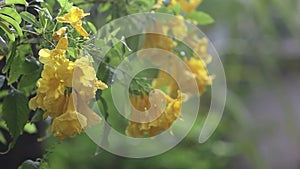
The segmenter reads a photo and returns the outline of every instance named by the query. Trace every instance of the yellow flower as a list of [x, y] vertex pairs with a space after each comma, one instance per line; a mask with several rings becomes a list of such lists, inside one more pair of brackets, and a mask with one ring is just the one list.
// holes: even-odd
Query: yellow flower
[[[162, 112], [160, 116], [154, 120], [150, 121], [151, 122], [142, 123], [131, 121], [130, 120], [125, 132], [126, 134], [127, 135], [133, 137], [155, 136], [159, 134], [161, 132], [171, 128], [172, 123], [180, 117], [181, 113], [181, 104], [183, 100], [183, 98], [180, 92], [179, 91], [177, 99], [173, 99], [165, 95], [167, 103], [167, 105], [166, 109]], [[141, 109], [145, 110], [149, 109], [149, 96], [138, 96], [135, 98], [131, 98], [131, 103], [135, 108], [139, 110]], [[158, 102], [160, 101], [155, 101], [157, 102], [153, 102], [158, 106], [156, 107], [161, 107], [162, 105]], [[154, 109], [155, 112], [149, 112], [149, 114], [152, 114], [157, 115], [157, 109]]]
[[39, 52], [39, 57], [40, 61], [44, 64], [44, 68], [42, 72], [41, 77], [37, 82], [37, 88], [38, 86], [37, 95], [29, 101], [29, 107], [34, 110], [37, 108], [40, 108], [45, 111], [44, 117], [46, 118], [47, 116], [56, 117], [62, 114], [65, 110], [66, 99], [66, 95], [67, 87], [72, 87], [72, 78], [75, 64], [67, 59], [65, 56], [65, 54], [68, 44], [67, 38], [61, 38], [58, 43], [55, 49], [51, 50], [45, 49], [41, 49]]
[[0, 55], [0, 61], [5, 57]]
[[194, 51], [197, 56], [198, 57], [202, 59], [207, 63], [209, 63], [211, 61], [211, 57], [207, 52], [208, 41], [205, 37], [201, 38], [199, 38], [195, 36], [190, 36], [192, 37], [187, 36], [185, 39], [185, 40], [189, 46], [190, 48], [194, 49]]
[[86, 16], [90, 14], [88, 13], [84, 13], [84, 11], [83, 10], [78, 8], [79, 7], [72, 7], [69, 13], [68, 13], [61, 17], [56, 17], [57, 21], [65, 23], [69, 23], [70, 24], [76, 29], [79, 34], [85, 37], [88, 37], [88, 34], [82, 26], [82, 22], [81, 19]]
[[179, 39], [177, 40], [182, 40], [185, 36], [186, 38], [187, 32], [188, 34], [188, 29], [184, 21], [184, 17], [180, 15], [176, 15], [176, 18], [175, 18], [170, 21], [169, 20], [168, 27], [171, 31], [172, 30], [173, 35], [177, 38]]
[[39, 52], [39, 60], [45, 65], [42, 74], [42, 78], [45, 79], [55, 78], [57, 82], [55, 83], [59, 83], [64, 85], [68, 87], [72, 87], [72, 80], [75, 63], [67, 59], [65, 55], [66, 50], [68, 46], [68, 42], [67, 38], [63, 37], [59, 41], [55, 49], [54, 50], [42, 49]]
[[[202, 1], [203, 0], [171, 0], [171, 2], [167, 5], [171, 7], [172, 7], [177, 3], [179, 3], [183, 11], [187, 12], [188, 13], [195, 11]], [[158, 4], [161, 5], [163, 5], [163, 0], [158, 0]]]
[[165, 50], [170, 51], [171, 51], [176, 44], [172, 39], [164, 35], [158, 34], [147, 33], [145, 36], [144, 44], [143, 48], [147, 49], [148, 48], [156, 48]]
[[167, 90], [167, 92], [172, 98], [176, 98], [177, 96], [177, 91], [179, 88], [176, 81], [167, 73], [163, 71], [159, 71], [157, 78], [152, 81], [152, 87], [158, 89], [163, 89], [165, 86]]
[[[199, 93], [201, 94], [205, 92], [206, 88], [207, 85], [211, 84], [212, 80], [212, 79], [208, 74], [207, 72], [205, 63], [202, 60], [191, 57], [189, 61], [186, 57], [184, 60], [184, 61], [191, 70], [191, 72], [197, 83]], [[192, 83], [188, 83], [188, 80], [186, 84], [187, 86], [185, 87], [189, 88], [189, 84], [191, 84]]]
[[195, 11], [202, 1], [203, 0], [189, 0], [188, 2], [185, 0], [177, 0], [178, 3], [180, 3], [182, 10], [188, 13], [193, 12]]
[[88, 107], [88, 102], [85, 102], [82, 98], [78, 93], [72, 93], [72, 96], [74, 100], [74, 105], [76, 108], [76, 110], [87, 118], [87, 126], [92, 126], [97, 124], [101, 122], [101, 120], [102, 120], [100, 116], [96, 114], [93, 110]]
[[59, 41], [64, 35], [66, 33], [67, 27], [63, 27], [61, 28], [57, 31], [52, 34], [52, 37], [54, 41]]
[[[66, 58], [66, 50], [68, 47], [68, 42], [67, 38], [63, 37], [59, 39], [56, 49], [51, 50], [47, 49], [43, 49], [39, 51], [39, 61], [45, 65], [40, 78], [37, 83], [37, 95], [29, 101], [29, 108], [33, 110], [40, 108], [45, 111], [43, 117], [46, 118], [49, 116], [54, 118], [51, 128], [53, 135], [61, 140], [62, 140], [66, 137], [71, 137], [81, 132], [85, 127], [97, 124], [101, 121], [100, 117], [88, 107], [90, 99], [94, 98], [97, 89], [104, 89], [108, 87], [105, 83], [97, 79], [95, 70], [93, 68], [91, 63], [88, 59], [83, 57], [78, 59], [74, 62], [71, 61]], [[72, 88], [74, 92], [69, 95], [69, 89]]]
[[65, 139], [67, 137], [72, 137], [78, 134], [83, 131], [83, 130], [87, 125], [87, 121], [86, 117], [76, 111], [73, 102], [73, 97], [69, 97], [68, 104], [68, 106], [66, 112], [59, 116], [55, 118], [54, 119], [51, 127], [51, 131], [55, 137], [59, 138], [61, 141]]
[[73, 88], [82, 98], [85, 102], [95, 97], [95, 92], [99, 89], [103, 89], [101, 90], [108, 88], [106, 84], [101, 81], [97, 79], [95, 70], [93, 68], [91, 63], [88, 58], [84, 57], [81, 57], [75, 61], [76, 66], [74, 70]]
[[177, 98], [177, 91], [180, 90], [178, 84], [182, 84], [181, 89], [183, 91], [186, 93], [193, 94], [195, 93], [193, 86], [194, 82], [195, 81], [197, 85], [198, 91], [200, 95], [204, 93], [206, 89], [206, 86], [211, 84], [213, 78], [209, 76], [207, 71], [205, 62], [200, 59], [197, 59], [193, 57], [189, 60], [186, 58], [184, 58], [184, 63], [187, 65], [188, 69], [183, 67], [183, 65], [181, 65], [176, 62], [170, 61], [169, 66], [170, 70], [173, 74], [172, 73], [172, 77], [167, 73], [163, 71], [159, 71], [157, 78], [152, 81], [152, 86], [153, 88], [162, 89], [166, 88], [167, 90], [168, 95], [169, 95], [173, 98]]

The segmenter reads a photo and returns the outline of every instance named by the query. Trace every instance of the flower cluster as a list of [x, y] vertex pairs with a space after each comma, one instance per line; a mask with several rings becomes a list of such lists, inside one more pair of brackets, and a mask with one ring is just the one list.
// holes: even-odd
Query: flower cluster
[[[101, 89], [106, 89], [108, 85], [97, 79], [95, 70], [87, 57], [79, 57], [74, 61], [69, 60], [66, 56], [66, 51], [68, 47], [68, 40], [65, 36], [66, 28], [62, 27], [57, 31], [53, 33], [53, 39], [58, 42], [54, 50], [42, 49], [39, 52], [39, 61], [44, 64], [44, 68], [42, 72], [41, 77], [37, 82], [37, 95], [30, 100], [29, 105], [30, 109], [35, 110], [39, 108], [45, 111], [44, 118], [49, 116], [53, 118], [51, 129], [53, 135], [63, 141], [67, 137], [73, 136], [81, 132], [86, 127], [97, 124], [101, 121], [100, 117], [88, 107], [90, 100], [94, 98], [96, 90]], [[88, 35], [80, 28], [81, 24], [80, 19], [84, 16], [83, 11], [73, 6], [70, 13], [66, 14], [63, 18], [71, 23], [79, 33], [84, 36]], [[62, 21], [62, 18], [58, 19]]]
[[[181, 113], [181, 105], [184, 100], [182, 96], [196, 94], [192, 85], [196, 83], [199, 95], [203, 94], [206, 90], [206, 86], [211, 84], [212, 78], [208, 73], [206, 67], [206, 63], [209, 63], [211, 58], [207, 51], [208, 42], [206, 38], [198, 38], [193, 32], [189, 32], [186, 21], [184, 19], [180, 14], [168, 21], [163, 23], [156, 21], [149, 32], [156, 32], [157, 34], [152, 33], [146, 34], [143, 49], [152, 48], [156, 48], [164, 50], [168, 52], [175, 53], [174, 49], [177, 45], [175, 39], [186, 42], [186, 43], [194, 52], [192, 56], [183, 55], [183, 63], [179, 63], [177, 60], [171, 59], [161, 59], [161, 54], [151, 54], [151, 59], [164, 60], [158, 66], [162, 68], [162, 70], [169, 70], [173, 76], [171, 76], [166, 72], [160, 70], [157, 77], [152, 82], [152, 88], [157, 89], [164, 89], [164, 96], [167, 100], [167, 104], [162, 106], [160, 102], [154, 104], [157, 107], [166, 106], [166, 109], [154, 120], [145, 123], [143, 122], [129, 121], [126, 131], [127, 135], [134, 137], [155, 136], [161, 132], [171, 128], [172, 123], [180, 117]], [[131, 96], [131, 102], [133, 107], [141, 111], [150, 111], [149, 114], [157, 114], [162, 110], [149, 109], [151, 105], [149, 105], [149, 95]], [[167, 5], [172, 6], [179, 2], [184, 12], [193, 12], [201, 2], [201, 0], [191, 0], [188, 2], [184, 0], [173, 0]], [[138, 116], [133, 108], [131, 111], [131, 116]], [[170, 32], [175, 37], [174, 39], [167, 36]], [[178, 84], [184, 84], [180, 89]], [[159, 0], [158, 4], [163, 4], [163, 2]], [[152, 112], [149, 110], [156, 111], [158, 112]]]

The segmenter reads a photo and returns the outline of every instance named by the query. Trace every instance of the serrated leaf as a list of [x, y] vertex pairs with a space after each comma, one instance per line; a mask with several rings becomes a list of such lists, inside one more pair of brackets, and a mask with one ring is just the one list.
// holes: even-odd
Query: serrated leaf
[[18, 24], [20, 24], [22, 20], [21, 16], [19, 15], [15, 9], [7, 7], [3, 7], [5, 8], [0, 9], [0, 13], [7, 15], [14, 19]]
[[25, 58], [18, 54], [13, 58], [12, 65], [10, 68], [8, 80], [8, 85], [10, 85], [18, 80], [18, 79], [23, 72], [22, 71], [22, 65], [25, 59]]
[[5, 4], [7, 5], [16, 4], [22, 4], [23, 5], [28, 6], [28, 2], [27, 4], [26, 0], [5, 0]]
[[37, 132], [37, 128], [36, 128], [35, 124], [31, 123], [27, 123], [24, 127], [24, 131], [30, 134], [33, 134]]
[[21, 92], [16, 90], [13, 90], [4, 98], [2, 110], [3, 114], [3, 118], [8, 128], [10, 133], [13, 138], [13, 140], [10, 146], [11, 149], [15, 143], [17, 139], [22, 133], [25, 125], [28, 120], [30, 110], [29, 110], [27, 97]]
[[30, 14], [31, 13], [24, 11], [26, 12], [21, 12], [20, 15], [21, 16], [23, 20], [27, 21], [27, 22], [36, 26], [38, 26], [38, 24], [34, 15]]
[[0, 18], [1, 18], [5, 21], [12, 25], [13, 27], [16, 31], [19, 36], [23, 36], [23, 34], [22, 30], [19, 25], [18, 22], [13, 19], [12, 18], [2, 14], [0, 14]]
[[21, 164], [22, 165], [17, 168], [19, 169], [39, 169], [40, 165], [40, 162], [38, 162], [30, 160], [27, 160], [25, 161]]
[[4, 75], [0, 75], [0, 87], [1, 89], [4, 84], [5, 80], [5, 76]]
[[0, 21], [0, 27], [5, 33], [11, 41], [15, 41], [15, 36], [11, 31], [5, 24]]
[[187, 19], [190, 19], [196, 21], [198, 24], [205, 25], [209, 24], [214, 22], [214, 19], [208, 14], [204, 12], [198, 11], [196, 12], [188, 13], [186, 16]]

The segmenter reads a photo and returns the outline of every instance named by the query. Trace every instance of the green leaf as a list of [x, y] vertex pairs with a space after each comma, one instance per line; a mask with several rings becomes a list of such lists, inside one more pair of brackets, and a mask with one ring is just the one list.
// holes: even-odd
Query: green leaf
[[[1, 120], [0, 123], [0, 128], [5, 129], [7, 132], [8, 130], [7, 126], [3, 120]], [[2, 105], [2, 107], [3, 107], [3, 106]]]
[[4, 56], [7, 55], [8, 51], [8, 47], [6, 42], [0, 35], [0, 55]]
[[43, 120], [44, 111], [40, 109], [37, 109], [30, 122], [33, 123], [39, 122], [39, 121]]
[[11, 48], [10, 52], [6, 58], [6, 63], [2, 70], [2, 73], [7, 73], [10, 68], [14, 58], [16, 55], [16, 42], [14, 41], [8, 46], [12, 45]]
[[176, 3], [173, 7], [173, 9], [176, 15], [180, 14], [181, 10], [181, 6], [180, 3]]
[[30, 110], [29, 110], [27, 97], [24, 94], [17, 90], [13, 90], [4, 98], [2, 110], [3, 114], [3, 118], [6, 124], [13, 139], [12, 143], [10, 144], [10, 148], [12, 148], [15, 143], [17, 139], [22, 133], [25, 125], [28, 120]]
[[27, 160], [25, 161], [21, 164], [22, 165], [17, 168], [19, 169], [39, 169], [40, 165], [40, 162], [38, 162], [30, 160]]
[[0, 21], [0, 27], [6, 34], [11, 41], [15, 41], [15, 36], [11, 31], [5, 24]]
[[7, 142], [2, 132], [0, 130], [0, 141], [2, 144], [6, 144]]
[[37, 129], [34, 123], [27, 123], [24, 127], [24, 131], [30, 134], [33, 134], [37, 132]]
[[35, 25], [33, 26], [38, 26], [38, 23], [34, 15], [30, 14], [31, 13], [24, 11], [26, 12], [21, 12], [20, 14], [23, 19], [24, 20], [31, 24]]
[[32, 74], [26, 74], [22, 76], [18, 84], [18, 89], [24, 92], [26, 96], [29, 96], [34, 88], [35, 88], [37, 80], [40, 78], [41, 70], [42, 69], [37, 69], [39, 70], [36, 70], [32, 72], [30, 73]]
[[[8, 93], [8, 90], [1, 90], [0, 93], [0, 99], [4, 98]], [[0, 108], [0, 110], [1, 110], [1, 109]], [[1, 125], [0, 124], [0, 126], [1, 126]]]
[[10, 68], [8, 81], [8, 85], [10, 85], [18, 80], [18, 79], [23, 72], [22, 71], [22, 65], [25, 59], [25, 58], [21, 56], [23, 55], [17, 54], [13, 59], [12, 63]]
[[92, 32], [94, 34], [96, 34], [97, 30], [95, 26], [92, 22], [87, 21], [87, 24], [89, 28]]
[[5, 80], [5, 76], [4, 75], [0, 75], [0, 87], [1, 89], [4, 84]]
[[12, 18], [16, 21], [17, 21], [18, 24], [20, 24], [22, 20], [21, 16], [19, 15], [15, 9], [7, 7], [3, 7], [5, 8], [0, 9], [0, 13], [4, 14], [11, 17]]
[[193, 12], [186, 15], [186, 18], [189, 19], [196, 21], [198, 24], [205, 25], [209, 24], [214, 22], [214, 19], [208, 14], [204, 12], [198, 11], [197, 12]]
[[68, 0], [57, 0], [61, 7], [62, 8], [64, 8], [62, 9], [68, 11], [72, 8], [73, 4], [68, 2]]
[[22, 30], [19, 25], [19, 23], [10, 17], [6, 16], [7, 15], [0, 14], [0, 18], [1, 18], [5, 21], [12, 25], [18, 34], [19, 36], [23, 36]]
[[16, 4], [22, 4], [23, 5], [28, 6], [28, 2], [27, 4], [26, 0], [5, 0], [5, 4], [7, 5]]
[[26, 74], [30, 74], [36, 70], [39, 69], [40, 65], [40, 63], [35, 57], [31, 56], [30, 57], [26, 57], [25, 60], [25, 61], [22, 66], [23, 73]]
[[78, 48], [73, 47], [69, 47], [67, 48], [67, 52], [72, 58], [76, 59], [78, 55], [77, 52], [78, 54], [77, 49]]

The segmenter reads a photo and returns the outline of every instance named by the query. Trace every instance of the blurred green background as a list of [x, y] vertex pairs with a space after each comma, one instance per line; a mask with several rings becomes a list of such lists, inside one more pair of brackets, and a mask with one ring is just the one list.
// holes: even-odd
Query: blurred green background
[[[181, 143], [171, 150], [159, 156], [142, 159], [131, 159], [116, 156], [105, 151], [99, 151], [94, 143], [84, 134], [60, 143], [50, 138], [43, 142], [37, 142], [37, 138], [41, 137], [46, 133], [41, 133], [32, 135], [26, 134], [20, 137], [15, 148], [7, 155], [0, 157], [0, 165], [9, 168], [14, 168], [25, 160], [30, 159], [42, 158], [42, 154], [46, 153], [46, 158], [50, 167], [54, 169], [77, 169], [86, 168], [90, 169], [103, 168], [122, 168], [127, 169], [142, 168], [159, 169], [176, 168], [219, 169], [223, 168], [238, 169], [298, 169], [300, 165], [300, 129], [300, 101], [300, 81], [299, 77], [300, 65], [300, 0], [295, 0], [205, 0], [198, 8], [208, 13], [215, 19], [215, 23], [199, 28], [205, 33], [215, 46], [223, 63], [227, 79], [228, 93], [226, 106], [221, 123], [211, 138], [202, 145], [197, 142], [202, 122], [209, 108], [210, 100], [209, 92], [203, 95], [199, 117], [193, 129]], [[91, 12], [91, 16], [87, 18], [99, 27], [106, 22], [95, 12], [101, 6], [85, 4], [79, 6]], [[39, 127], [45, 128], [46, 123], [41, 123]]]

